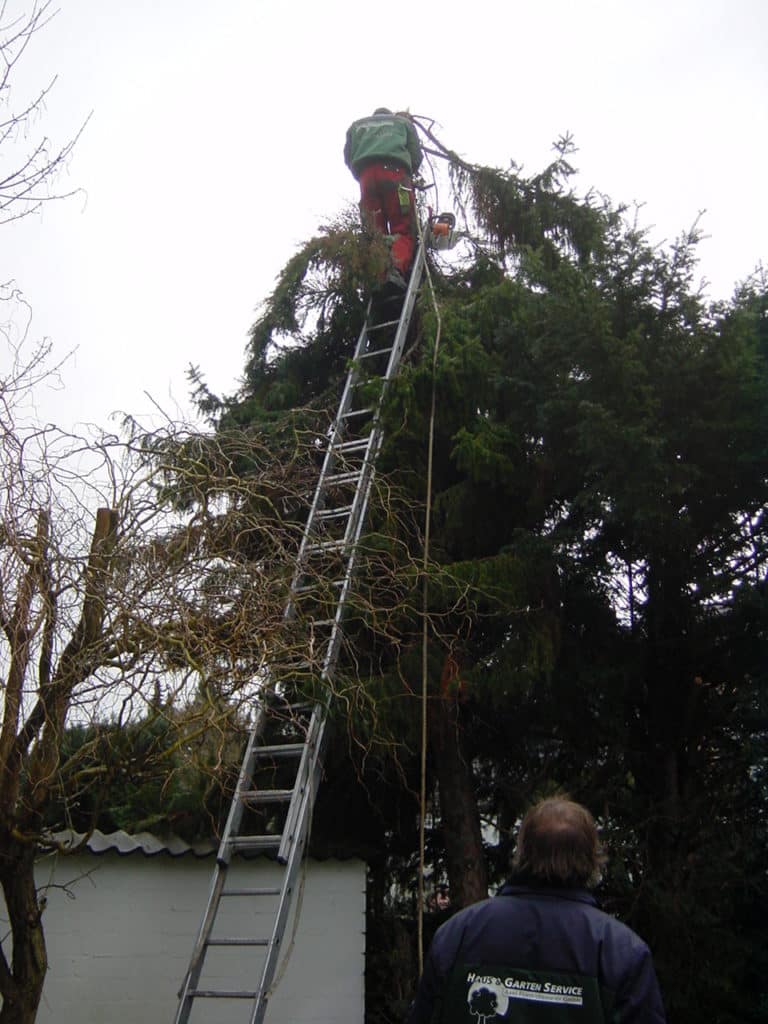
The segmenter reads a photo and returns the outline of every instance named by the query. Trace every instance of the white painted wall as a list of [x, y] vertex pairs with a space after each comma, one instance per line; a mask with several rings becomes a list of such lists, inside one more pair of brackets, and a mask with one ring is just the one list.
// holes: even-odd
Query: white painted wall
[[[107, 853], [48, 858], [38, 864], [38, 885], [50, 885], [44, 923], [50, 964], [37, 1024], [172, 1024], [177, 1002], [176, 993], [184, 975], [205, 904], [214, 860], [183, 856]], [[364, 1008], [363, 968], [364, 962], [365, 865], [360, 860], [309, 862], [301, 901], [297, 934], [284, 977], [270, 1001], [267, 1024], [362, 1024]], [[219, 934], [261, 936], [270, 932], [271, 912], [259, 913], [242, 899], [226, 900], [228, 918], [218, 930]], [[250, 1002], [198, 1000], [190, 1024], [247, 1024]], [[233, 988], [243, 988], [243, 981], [258, 972], [252, 952], [229, 948], [220, 970], [210, 954], [208, 962], [224, 988], [234, 960], [241, 960], [229, 979]], [[228, 885], [270, 886], [279, 870], [274, 863], [261, 859], [233, 864]], [[291, 932], [290, 922], [282, 948], [285, 955]]]

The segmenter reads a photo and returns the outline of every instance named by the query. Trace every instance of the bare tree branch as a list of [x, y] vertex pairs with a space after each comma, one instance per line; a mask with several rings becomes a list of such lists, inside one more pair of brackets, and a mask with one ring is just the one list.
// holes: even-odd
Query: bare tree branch
[[38, 210], [43, 203], [72, 196], [81, 190], [75, 188], [59, 191], [55, 186], [88, 122], [90, 114], [68, 142], [57, 146], [46, 136], [35, 133], [35, 124], [44, 110], [48, 96], [56, 83], [56, 76], [18, 109], [11, 108], [13, 75], [33, 38], [56, 14], [51, 0], [33, 0], [31, 9], [15, 18], [10, 19], [7, 2], [0, 3], [0, 224], [19, 219]]

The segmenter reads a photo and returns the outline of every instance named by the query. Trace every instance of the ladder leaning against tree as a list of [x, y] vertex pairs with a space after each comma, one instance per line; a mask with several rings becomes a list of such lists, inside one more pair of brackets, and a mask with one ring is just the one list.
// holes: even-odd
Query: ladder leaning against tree
[[[247, 1008], [246, 1024], [260, 1024], [264, 1019], [306, 842], [322, 766], [327, 714], [332, 698], [332, 681], [342, 642], [342, 621], [353, 578], [360, 539], [373, 483], [375, 465], [383, 440], [380, 412], [387, 386], [398, 370], [425, 265], [425, 244], [447, 249], [444, 224], [453, 215], [440, 215], [420, 237], [407, 290], [392, 319], [378, 321], [377, 306], [370, 302], [346, 379], [338, 411], [328, 435], [324, 458], [302, 537], [284, 616], [286, 623], [296, 620], [306, 630], [305, 643], [313, 646], [313, 664], [320, 666], [321, 696], [315, 703], [291, 705], [290, 699], [273, 698], [260, 706], [251, 730], [218, 853], [206, 908], [180, 994], [175, 1024], [195, 1024], [191, 1015], [197, 1000], [233, 1000]], [[280, 867], [280, 884], [270, 888], [226, 887], [232, 854], [271, 851]], [[260, 901], [272, 925], [267, 936], [223, 936], [216, 931], [222, 906], [230, 901]], [[248, 976], [241, 987], [217, 988], [216, 977], [227, 970], [220, 961], [213, 971], [206, 972], [209, 953], [225, 959], [227, 949], [249, 947], [253, 954]], [[321, 581], [329, 581], [334, 597], [319, 619], [311, 615]], [[255, 810], [267, 815], [270, 820], [258, 835], [244, 824]], [[377, 400], [367, 405], [361, 385], [377, 378], [381, 381]], [[281, 677], [281, 692], [291, 695], [290, 677]], [[275, 818], [267, 808], [288, 808]], [[267, 786], [256, 783], [266, 775]], [[258, 976], [258, 985], [245, 984]], [[212, 1020], [208, 1013], [197, 1020]]]

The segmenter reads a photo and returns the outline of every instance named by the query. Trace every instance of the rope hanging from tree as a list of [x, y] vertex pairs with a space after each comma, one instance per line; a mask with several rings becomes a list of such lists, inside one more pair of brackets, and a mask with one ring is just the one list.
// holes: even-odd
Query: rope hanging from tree
[[[423, 971], [423, 938], [426, 796], [427, 733], [428, 709], [428, 571], [432, 498], [434, 431], [436, 412], [436, 366], [441, 334], [441, 317], [428, 262], [424, 266], [436, 320], [436, 329], [432, 363], [432, 381], [427, 458], [427, 487], [426, 491], [422, 589], [422, 640], [421, 725], [420, 790], [419, 858], [417, 925], [419, 972]], [[418, 216], [417, 221], [420, 243], [424, 244], [423, 230]]]

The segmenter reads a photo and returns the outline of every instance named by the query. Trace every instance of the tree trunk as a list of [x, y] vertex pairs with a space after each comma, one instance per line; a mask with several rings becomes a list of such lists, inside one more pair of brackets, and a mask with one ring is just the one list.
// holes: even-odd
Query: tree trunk
[[431, 752], [435, 764], [439, 788], [440, 810], [445, 847], [451, 902], [454, 907], [463, 907], [486, 898], [488, 894], [488, 876], [471, 765], [465, 753], [456, 699], [443, 695], [432, 701], [430, 711]]
[[686, 592], [684, 566], [673, 555], [655, 557], [649, 566], [646, 617], [646, 645], [645, 668], [647, 700], [647, 748], [640, 771], [651, 801], [648, 823], [648, 868], [657, 883], [674, 890], [678, 886], [679, 860], [684, 853], [683, 842], [687, 752], [696, 687], [695, 655], [691, 648], [693, 621], [691, 601]]
[[4, 1001], [0, 1013], [0, 1024], [34, 1024], [47, 971], [47, 955], [34, 876], [35, 847], [7, 837], [2, 845], [3, 853], [0, 863], [0, 878], [12, 934], [12, 957], [10, 969], [5, 955], [0, 961], [0, 992]]

